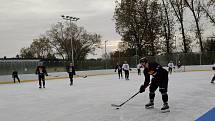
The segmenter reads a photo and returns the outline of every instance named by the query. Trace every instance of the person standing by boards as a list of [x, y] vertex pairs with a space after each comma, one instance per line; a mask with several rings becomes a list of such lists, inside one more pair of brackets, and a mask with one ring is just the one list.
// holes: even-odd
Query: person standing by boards
[[[214, 83], [215, 79], [215, 73], [214, 76], [212, 78], [211, 83]], [[213, 69], [215, 72], [215, 62], [212, 67], [212, 71]]]

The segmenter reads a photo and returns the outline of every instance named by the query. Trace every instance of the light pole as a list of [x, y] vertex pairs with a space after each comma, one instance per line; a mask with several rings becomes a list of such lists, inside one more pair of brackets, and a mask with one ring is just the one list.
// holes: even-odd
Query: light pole
[[118, 61], [120, 65], [120, 50], [118, 49], [115, 50], [118, 52]]
[[137, 53], [138, 55], [137, 51], [138, 47], [138, 43], [136, 43], [136, 50], [135, 48], [136, 55], [135, 53], [136, 57], [135, 60], [136, 58], [136, 67], [137, 65], [137, 57], [138, 57]]
[[61, 38], [63, 42], [63, 26], [62, 22], [58, 22], [60, 26], [61, 32]]
[[107, 53], [106, 48], [106, 44], [108, 40], [105, 40], [105, 58], [106, 70], [107, 68]]
[[177, 36], [175, 34], [175, 46], [176, 58], [176, 66], [178, 63], [178, 59], [177, 46]]
[[177, 53], [177, 36], [175, 34], [175, 47]]
[[71, 23], [72, 21], [76, 21], [80, 19], [80, 18], [70, 16], [66, 16], [62, 15], [61, 17], [65, 20], [68, 20], [70, 23], [70, 32], [71, 30], [70, 37], [71, 41], [72, 55], [72, 61], [73, 65], [75, 65], [74, 60], [74, 50], [73, 45], [72, 32], [72, 28]]

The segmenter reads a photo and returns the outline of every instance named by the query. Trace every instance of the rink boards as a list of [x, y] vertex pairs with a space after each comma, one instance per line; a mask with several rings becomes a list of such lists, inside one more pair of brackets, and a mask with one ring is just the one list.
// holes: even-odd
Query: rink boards
[[215, 108], [214, 108], [210, 110], [202, 116], [195, 121], [214, 121], [215, 119]]

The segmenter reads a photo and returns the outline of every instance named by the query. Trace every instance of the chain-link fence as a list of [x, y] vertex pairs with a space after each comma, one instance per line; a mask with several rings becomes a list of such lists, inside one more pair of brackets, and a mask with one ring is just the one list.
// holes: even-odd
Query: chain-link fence
[[[0, 75], [2, 75], [11, 74], [13, 70], [17, 70], [20, 74], [27, 73], [35, 73], [36, 66], [41, 62], [43, 62], [43, 65], [47, 67], [48, 72], [62, 72], [66, 71], [65, 68], [70, 63], [69, 61], [61, 60], [37, 60], [39, 59], [34, 60], [30, 60], [16, 59], [11, 60], [5, 59], [7, 60], [0, 60]], [[149, 60], [155, 61], [159, 63], [163, 66], [167, 66], [167, 65], [169, 61], [173, 61], [176, 66], [179, 61], [180, 61], [182, 65], [186, 66], [187, 65], [210, 65], [214, 63], [215, 61], [215, 52], [207, 52], [203, 53], [175, 53], [166, 55], [148, 56]], [[116, 66], [117, 62], [121, 63], [122, 65], [126, 60], [130, 66], [130, 67], [135, 68], [139, 61], [140, 57], [136, 56], [133, 57], [127, 57], [103, 59], [90, 59], [82, 61], [76, 61], [75, 65], [77, 70], [81, 71], [86, 70], [93, 70], [108, 69], [112, 69]]]
[[160, 63], [161, 65], [165, 66], [167, 65], [169, 61], [173, 61], [175, 65], [176, 63], [176, 66], [179, 61], [180, 61], [182, 65], [210, 65], [214, 63], [215, 61], [215, 52], [206, 52], [204, 53], [177, 53], [166, 55], [161, 55], [153, 57], [152, 58], [156, 61]]
[[0, 60], [0, 75], [4, 75], [13, 74], [11, 73], [15, 70], [19, 72], [20, 74], [25, 73], [35, 73], [35, 68], [38, 64], [41, 61], [37, 59], [33, 60], [28, 60], [12, 59], [3, 59], [5, 60]]

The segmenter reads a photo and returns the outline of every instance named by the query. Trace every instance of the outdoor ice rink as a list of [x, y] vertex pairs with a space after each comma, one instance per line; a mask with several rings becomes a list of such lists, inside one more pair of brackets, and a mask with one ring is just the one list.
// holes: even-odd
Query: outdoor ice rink
[[6, 84], [0, 85], [0, 121], [193, 121], [201, 116], [209, 110], [215, 107], [215, 84], [210, 84], [210, 81], [214, 73], [213, 71], [203, 71], [201, 72], [177, 72], [169, 76], [169, 87], [168, 91], [169, 97], [169, 103], [171, 112], [167, 113], [160, 113], [160, 109], [162, 105], [161, 95], [158, 89], [157, 91], [155, 101], [155, 109], [145, 109], [144, 106], [149, 101], [148, 96], [148, 89], [145, 93], [141, 93], [117, 110], [110, 105], [113, 104], [120, 104], [126, 100], [139, 90], [140, 85], [143, 83], [144, 77], [143, 75], [139, 76], [135, 73], [131, 73], [130, 80], [119, 79], [117, 74], [110, 75], [90, 76], [86, 78], [74, 78], [74, 86], [69, 87], [69, 79], [67, 78], [63, 79], [51, 80], [46, 81], [46, 89], [38, 89], [38, 82], [32, 82], [17, 84]]

